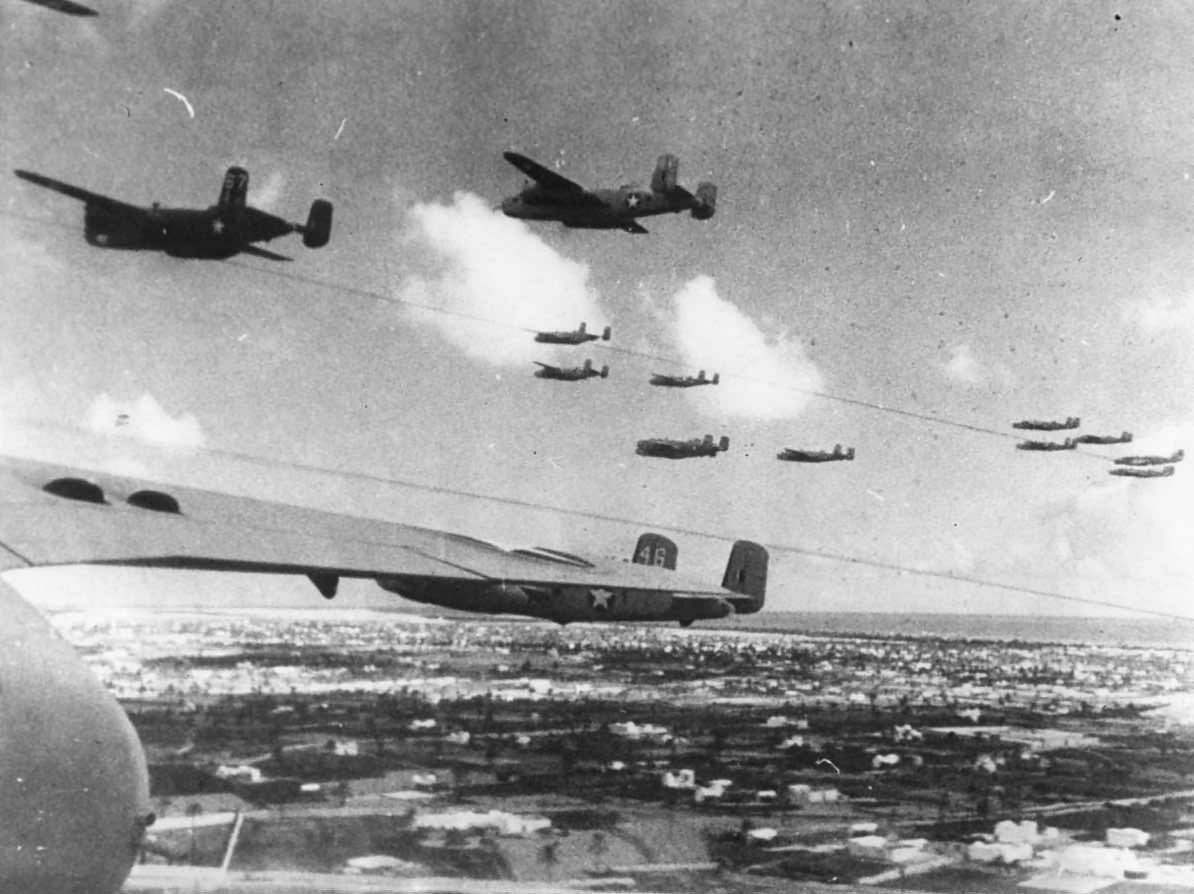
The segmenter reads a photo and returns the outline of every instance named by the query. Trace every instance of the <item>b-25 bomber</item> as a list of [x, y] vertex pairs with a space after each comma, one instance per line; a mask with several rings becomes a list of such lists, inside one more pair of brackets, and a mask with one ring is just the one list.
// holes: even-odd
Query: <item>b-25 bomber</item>
[[855, 457], [855, 448], [851, 447], [843, 451], [842, 444], [835, 444], [833, 451], [816, 451], [785, 448], [776, 455], [778, 460], [791, 462], [814, 463], [820, 463], [836, 461], [853, 461]]
[[571, 345], [577, 345], [592, 341], [601, 340], [610, 341], [612, 330], [610, 326], [606, 326], [600, 335], [586, 332], [586, 323], [582, 321], [576, 330], [554, 331], [541, 331], [536, 333], [534, 340], [540, 343]]
[[1181, 462], [1184, 458], [1184, 449], [1178, 449], [1168, 457], [1156, 455], [1141, 455], [1121, 457], [1114, 460], [1115, 465], [1139, 467], [1170, 464]]
[[1012, 428], [1022, 430], [1049, 431], [1068, 430], [1077, 429], [1080, 425], [1080, 417], [1067, 417], [1064, 421], [1048, 420], [1022, 420], [1012, 423]]
[[715, 373], [711, 378], [706, 376], [706, 372], [702, 369], [696, 377], [690, 376], [674, 376], [665, 374], [653, 373], [650, 378], [649, 385], [678, 388], [684, 388], [707, 385], [718, 385], [720, 380], [719, 373]]
[[320, 198], [312, 202], [306, 224], [294, 223], [246, 204], [249, 172], [241, 167], [229, 167], [226, 173], [217, 203], [205, 209], [163, 208], [156, 203], [148, 208], [131, 205], [27, 170], [14, 171], [19, 178], [84, 202], [84, 237], [89, 244], [103, 248], [161, 251], [173, 257], [201, 259], [226, 259], [242, 253], [277, 261], [290, 261], [287, 257], [268, 251], [253, 244], [296, 232], [301, 234], [305, 247], [322, 248], [330, 239], [333, 209], [331, 202]]
[[1174, 475], [1176, 469], [1171, 465], [1166, 465], [1160, 468], [1150, 467], [1141, 468], [1131, 467], [1119, 467], [1108, 470], [1110, 475], [1122, 477], [1143, 478], [1155, 478], [1170, 477]]
[[1090, 434], [1082, 435], [1075, 438], [1076, 443], [1083, 444], [1109, 445], [1114, 444], [1130, 443], [1133, 439], [1132, 433], [1124, 430], [1119, 436], [1110, 435], [1103, 436]]
[[717, 189], [712, 182], [699, 183], [695, 194], [678, 185], [678, 158], [669, 154], [660, 156], [649, 187], [627, 184], [614, 189], [605, 188], [589, 190], [521, 154], [507, 151], [502, 156], [534, 181], [517, 195], [504, 199], [500, 207], [507, 216], [528, 220], [558, 221], [569, 228], [620, 229], [633, 234], [647, 234], [647, 230], [637, 222], [637, 218], [687, 211], [697, 220], [707, 220], [715, 214]]
[[679, 459], [701, 457], [716, 457], [719, 453], [727, 451], [729, 446], [729, 437], [723, 436], [715, 443], [712, 435], [708, 434], [702, 439], [678, 440], [654, 438], [637, 441], [636, 455], [672, 459]]
[[1016, 449], [1028, 451], [1037, 451], [1048, 452], [1055, 451], [1072, 450], [1076, 448], [1078, 442], [1073, 438], [1066, 438], [1065, 441], [1060, 443], [1056, 442], [1033, 440], [1028, 440], [1020, 442], [1016, 444]]
[[609, 366], [603, 366], [599, 371], [593, 367], [591, 359], [586, 359], [582, 367], [559, 367], [537, 361], [534, 363], [541, 368], [534, 372], [535, 376], [543, 379], [567, 381], [582, 381], [592, 377], [608, 378]]

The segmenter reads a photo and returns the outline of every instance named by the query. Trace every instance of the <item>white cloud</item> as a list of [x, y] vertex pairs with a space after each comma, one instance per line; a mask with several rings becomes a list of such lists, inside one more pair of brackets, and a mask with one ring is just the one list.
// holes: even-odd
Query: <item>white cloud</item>
[[573, 328], [583, 320], [593, 332], [608, 322], [589, 280], [589, 266], [563, 257], [520, 222], [493, 210], [474, 194], [457, 192], [451, 204], [419, 203], [411, 209], [405, 238], [430, 252], [431, 274], [406, 276], [399, 285], [398, 298], [436, 311], [409, 308], [410, 317], [420, 325], [430, 328], [471, 356], [497, 365], [517, 366], [545, 356], [545, 346], [536, 344], [528, 330]]
[[952, 348], [950, 352], [950, 359], [942, 365], [942, 370], [949, 379], [967, 384], [976, 384], [983, 378], [984, 372], [982, 367], [968, 344], [963, 343]]
[[273, 171], [264, 178], [264, 182], [252, 188], [249, 203], [258, 208], [272, 211], [281, 197], [285, 183], [285, 176], [279, 171]]
[[1175, 331], [1183, 331], [1194, 332], [1194, 297], [1188, 296], [1178, 297], [1155, 295], [1151, 298], [1129, 301], [1125, 307], [1124, 319], [1137, 327], [1146, 334], [1154, 334]]
[[87, 425], [90, 430], [103, 434], [183, 448], [197, 448], [204, 446], [205, 438], [196, 416], [186, 413], [172, 418], [152, 396], [146, 393], [134, 401], [119, 401], [104, 393], [95, 398], [87, 414]]
[[[1194, 537], [1194, 468], [1179, 462], [1174, 477], [1157, 479], [1105, 478], [1061, 505], [1045, 519], [1046, 547], [1053, 560], [1074, 571], [1086, 595], [1168, 611], [1189, 612], [1188, 595], [1194, 583], [1194, 553], [1188, 548]], [[1168, 454], [1194, 443], [1194, 423], [1178, 424], [1133, 442], [1129, 447], [1132, 454]]]
[[821, 390], [823, 381], [820, 371], [806, 355], [799, 341], [785, 334], [770, 337], [747, 315], [733, 304], [718, 296], [713, 278], [701, 274], [689, 282], [673, 297], [672, 338], [682, 359], [692, 368], [689, 375], [703, 368], [710, 375], [721, 373], [720, 385], [687, 390], [686, 395], [703, 411], [718, 415], [765, 420], [792, 418], [800, 414], [811, 398], [810, 392]]

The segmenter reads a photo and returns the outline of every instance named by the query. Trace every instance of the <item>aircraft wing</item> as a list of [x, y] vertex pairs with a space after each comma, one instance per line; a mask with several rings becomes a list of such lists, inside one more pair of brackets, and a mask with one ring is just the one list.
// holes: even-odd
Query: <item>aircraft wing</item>
[[145, 210], [136, 206], [126, 203], [26, 170], [17, 169], [13, 172], [20, 178], [35, 184], [55, 191], [93, 206], [98, 206], [113, 210], [117, 210], [133, 214], [144, 214]]
[[79, 16], [97, 16], [98, 12], [93, 9], [74, 2], [71, 0], [25, 0], [27, 2], [45, 7], [49, 9], [70, 15]]
[[29, 460], [0, 457], [0, 570], [72, 564], [91, 564], [307, 575], [331, 583], [338, 577], [383, 580], [493, 582], [547, 586], [607, 587], [725, 597], [735, 595], [719, 586], [689, 579], [670, 570], [613, 561], [560, 560], [540, 552], [510, 551], [474, 538], [416, 526], [87, 471]]
[[247, 254], [275, 261], [288, 262], [292, 261], [292, 258], [275, 253], [251, 244], [246, 244], [240, 248], [241, 253]]
[[581, 207], [606, 207], [606, 203], [593, 193], [578, 184], [523, 155], [509, 151], [502, 154], [505, 159], [537, 183], [543, 189], [559, 198], [568, 200]]

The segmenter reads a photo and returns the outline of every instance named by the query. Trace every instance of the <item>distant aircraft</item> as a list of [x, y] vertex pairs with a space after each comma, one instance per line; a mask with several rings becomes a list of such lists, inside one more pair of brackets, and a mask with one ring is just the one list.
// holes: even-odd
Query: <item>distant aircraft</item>
[[1154, 478], [1169, 477], [1175, 474], [1174, 466], [1170, 465], [1166, 465], [1159, 469], [1155, 468], [1116, 468], [1109, 470], [1109, 474], [1122, 477], [1145, 478]]
[[162, 251], [176, 258], [225, 259], [241, 253], [278, 261], [291, 260], [252, 244], [296, 232], [301, 233], [307, 248], [319, 248], [329, 243], [333, 206], [328, 200], [317, 199], [312, 203], [306, 224], [293, 223], [245, 204], [250, 174], [243, 168], [229, 167], [226, 173], [217, 204], [206, 209], [161, 208], [156, 202], [148, 208], [131, 205], [25, 170], [15, 170], [18, 177], [84, 202], [84, 236], [89, 244], [104, 248]]
[[716, 444], [711, 434], [707, 434], [703, 439], [675, 440], [656, 438], [637, 441], [636, 451], [637, 455], [673, 459], [679, 459], [699, 457], [716, 457], [718, 453], [727, 451], [729, 446], [729, 438], [723, 435]]
[[1121, 457], [1114, 460], [1115, 465], [1128, 466], [1148, 466], [1178, 463], [1184, 459], [1184, 449], [1179, 449], [1168, 457], [1153, 455], [1142, 455]]
[[1103, 445], [1125, 443], [1130, 443], [1133, 439], [1132, 432], [1124, 431], [1118, 436], [1081, 435], [1075, 438], [1076, 442], [1080, 444], [1098, 444]]
[[1063, 443], [1032, 440], [1023, 441], [1016, 444], [1016, 449], [1030, 451], [1054, 451], [1071, 450], [1076, 448], [1077, 444], [1074, 438], [1066, 438]]
[[1080, 426], [1080, 417], [1068, 417], [1063, 421], [1043, 420], [1023, 420], [1012, 423], [1012, 428], [1042, 431], [1053, 431], [1075, 429]]
[[706, 385], [718, 385], [720, 380], [719, 373], [714, 373], [711, 379], [706, 377], [706, 372], [702, 369], [696, 377], [688, 376], [674, 376], [655, 373], [651, 375], [649, 384], [656, 386], [685, 388]]
[[717, 187], [707, 181], [699, 184], [695, 195], [677, 184], [678, 158], [669, 154], [660, 156], [649, 188], [633, 185], [624, 185], [616, 189], [589, 190], [519, 153], [504, 152], [505, 159], [535, 181], [516, 196], [502, 200], [501, 209], [506, 215], [520, 219], [558, 221], [572, 228], [617, 229], [636, 234], [648, 233], [635, 218], [687, 211], [697, 220], [707, 220], [715, 214]]
[[25, 2], [41, 6], [59, 12], [75, 16], [97, 16], [98, 12], [92, 8], [76, 3], [71, 0], [25, 0]]
[[820, 463], [834, 461], [852, 461], [855, 457], [855, 450], [852, 446], [844, 451], [841, 444], [835, 444], [833, 451], [814, 451], [786, 448], [777, 454], [777, 459], [784, 461], [810, 463]]
[[537, 333], [534, 340], [541, 343], [575, 345], [597, 340], [609, 341], [611, 336], [611, 326], [606, 326], [600, 336], [586, 332], [586, 323], [582, 321], [577, 330], [561, 331], [542, 331]]
[[566, 368], [535, 361], [541, 369], [535, 371], [534, 375], [539, 378], [555, 380], [572, 381], [579, 381], [594, 377], [608, 378], [609, 366], [603, 366], [599, 372], [593, 367], [591, 359], [586, 359], [583, 366]]

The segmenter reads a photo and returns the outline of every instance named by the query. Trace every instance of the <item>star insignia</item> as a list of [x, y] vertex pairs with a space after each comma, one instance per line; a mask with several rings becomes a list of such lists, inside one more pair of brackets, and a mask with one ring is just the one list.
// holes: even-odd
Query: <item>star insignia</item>
[[602, 589], [595, 589], [590, 591], [590, 597], [593, 609], [608, 611], [610, 608], [610, 602], [614, 594], [610, 590]]
[[638, 196], [631, 194], [627, 199], [627, 206], [630, 208], [634, 208], [638, 206], [640, 200]]
[[225, 229], [225, 225], [222, 220], [217, 218], [213, 222], [212, 226], [213, 232], [218, 235], [223, 234]]

